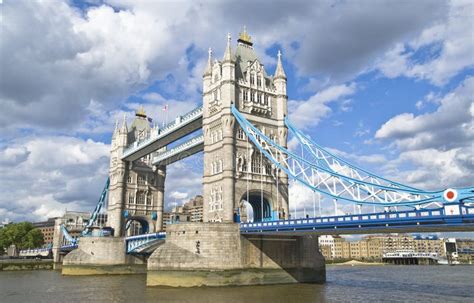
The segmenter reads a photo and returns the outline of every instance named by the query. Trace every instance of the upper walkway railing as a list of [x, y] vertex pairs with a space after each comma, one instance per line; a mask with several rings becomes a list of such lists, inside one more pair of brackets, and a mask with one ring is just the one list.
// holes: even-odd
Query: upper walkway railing
[[153, 165], [158, 165], [166, 161], [166, 164], [170, 164], [178, 160], [181, 160], [198, 152], [203, 150], [204, 144], [204, 136], [200, 135], [189, 140], [184, 143], [173, 148], [162, 152], [157, 154], [153, 159]]
[[129, 160], [128, 158], [138, 151], [154, 143], [165, 136], [169, 135], [185, 126], [198, 119], [202, 118], [203, 111], [203, 107], [200, 106], [182, 116], [179, 116], [172, 122], [160, 129], [153, 129], [148, 137], [142, 140], [133, 142], [128, 146], [124, 149], [122, 156], [122, 160]]

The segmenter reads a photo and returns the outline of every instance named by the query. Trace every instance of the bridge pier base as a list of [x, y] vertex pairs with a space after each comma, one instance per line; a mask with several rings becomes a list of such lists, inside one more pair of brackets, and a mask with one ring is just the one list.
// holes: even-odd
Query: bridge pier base
[[147, 286], [156, 286], [186, 287], [205, 286], [254, 285], [297, 283], [325, 283], [325, 261], [318, 248], [318, 236], [242, 236], [239, 229], [239, 225], [235, 223], [182, 223], [167, 226], [167, 233], [166, 242], [155, 250], [148, 260]]
[[87, 275], [110, 274], [125, 274], [146, 273], [146, 261], [142, 260], [137, 257], [126, 254], [125, 238], [121, 237], [81, 237], [78, 248], [72, 251], [64, 257], [62, 268], [62, 275]]

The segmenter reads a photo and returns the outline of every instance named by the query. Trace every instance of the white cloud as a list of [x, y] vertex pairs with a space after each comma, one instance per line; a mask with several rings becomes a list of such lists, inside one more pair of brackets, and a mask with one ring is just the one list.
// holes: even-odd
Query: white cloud
[[174, 191], [172, 192], [168, 195], [172, 198], [181, 200], [186, 198], [188, 197], [188, 193], [176, 191]]
[[[388, 142], [391, 149], [396, 148], [400, 153], [398, 159], [385, 164], [384, 170], [399, 180], [421, 188], [432, 189], [438, 189], [453, 186], [472, 186], [472, 177], [474, 173], [474, 117], [473, 112], [474, 78], [468, 77], [456, 88], [440, 99], [440, 104], [435, 112], [422, 114], [417, 116], [411, 113], [403, 113], [392, 118], [382, 125], [376, 133], [375, 138]], [[400, 170], [396, 167], [405, 167], [406, 169]]]
[[[361, 3], [356, 6], [350, 3], [275, 2], [271, 11], [265, 2], [215, 2], [204, 5], [194, 2], [167, 2], [111, 0], [102, 5], [89, 7], [84, 11], [71, 7], [71, 2], [65, 1], [9, 1], [2, 6], [3, 15], [1, 45], [3, 73], [10, 75], [0, 79], [0, 106], [9, 115], [0, 115], [0, 129], [23, 127], [54, 129], [78, 127], [89, 114], [91, 101], [99, 104], [103, 112], [116, 110], [128, 96], [137, 92], [161, 79], [160, 88], [181, 97], [175, 99], [198, 99], [201, 86], [201, 74], [204, 67], [207, 47], [212, 45], [221, 55], [225, 46], [225, 35], [228, 30], [235, 35], [246, 23], [255, 41], [255, 46], [267, 65], [273, 65], [275, 61], [264, 52], [267, 47], [280, 43], [301, 73], [323, 75], [326, 80], [359, 73], [377, 53], [383, 51], [396, 40], [420, 31], [444, 16], [442, 4], [418, 1], [406, 6], [390, 1], [382, 3]], [[94, 132], [101, 131], [99, 125], [89, 123]], [[298, 47], [290, 47], [295, 43]]]
[[321, 119], [328, 115], [332, 111], [328, 104], [339, 100], [355, 93], [356, 89], [355, 83], [347, 84], [332, 86], [321, 91], [312, 96], [308, 100], [302, 101], [290, 100], [288, 104], [291, 120], [298, 127], [305, 129], [315, 126], [319, 123]]
[[[474, 5], [472, 1], [451, 1], [449, 7], [449, 13], [447, 19], [439, 22], [430, 27], [424, 29], [417, 37], [406, 43], [399, 43], [386, 53], [382, 59], [378, 62], [377, 67], [386, 77], [392, 78], [400, 76], [412, 77], [422, 79], [426, 79], [437, 85], [443, 85], [451, 78], [464, 69], [474, 66], [474, 40], [472, 36], [472, 29], [474, 25]], [[420, 60], [418, 56], [425, 56], [426, 59]], [[424, 55], [419, 53], [424, 51]]]
[[[1, 154], [13, 154], [20, 155], [21, 161], [14, 161], [10, 163], [0, 162], [2, 173], [2, 182], [0, 182], [0, 214], [13, 220], [27, 219], [36, 221], [59, 215], [64, 209], [75, 210], [92, 210], [96, 203], [108, 175], [109, 151], [108, 145], [90, 140], [84, 140], [76, 138], [60, 136], [24, 138], [15, 142], [10, 146], [2, 150]], [[9, 158], [16, 160], [18, 156]]]
[[376, 139], [395, 139], [394, 143], [401, 149], [417, 149], [433, 147], [442, 148], [448, 148], [454, 146], [464, 146], [471, 143], [474, 137], [473, 116], [469, 110], [474, 102], [472, 98], [474, 94], [474, 78], [469, 77], [458, 87], [452, 92], [447, 94], [441, 99], [439, 108], [434, 112], [423, 114], [416, 116], [412, 113], [405, 113], [397, 115], [382, 125], [375, 135]]

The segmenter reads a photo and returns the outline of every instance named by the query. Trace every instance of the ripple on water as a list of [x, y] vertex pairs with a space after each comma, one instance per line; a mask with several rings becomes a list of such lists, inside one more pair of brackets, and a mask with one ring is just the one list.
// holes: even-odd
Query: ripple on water
[[474, 266], [363, 266], [357, 267], [327, 266], [327, 283], [323, 285], [297, 284], [293, 285], [264, 286], [178, 289], [170, 288], [146, 288], [146, 275], [108, 276], [91, 276], [85, 277], [61, 276], [59, 272], [51, 271], [0, 272], [0, 302], [146, 302], [223, 302], [227, 303], [250, 302], [254, 303], [263, 302], [415, 302], [474, 302]]

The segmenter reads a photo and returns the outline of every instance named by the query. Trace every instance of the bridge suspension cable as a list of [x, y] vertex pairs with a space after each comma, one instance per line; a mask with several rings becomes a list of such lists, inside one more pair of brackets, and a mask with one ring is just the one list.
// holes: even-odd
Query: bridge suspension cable
[[354, 165], [346, 160], [339, 157], [332, 153], [315, 142], [308, 136], [303, 133], [298, 129], [285, 117], [285, 124], [289, 130], [303, 147], [313, 156], [313, 160], [320, 165], [336, 173], [343, 172], [362, 181], [367, 181], [372, 183], [416, 191], [425, 192], [425, 191], [393, 181], [389, 180]]
[[[369, 177], [362, 176], [358, 177], [355, 172], [357, 168], [351, 164], [349, 172], [343, 169], [335, 171], [334, 167], [337, 159], [341, 167], [341, 159], [335, 156], [329, 157], [328, 151], [317, 161], [309, 161], [295, 154], [274, 142], [253, 125], [233, 106], [232, 112], [242, 129], [259, 151], [269, 159], [272, 163], [289, 175], [288, 176], [314, 191], [338, 200], [346, 201], [360, 205], [376, 205], [385, 207], [396, 206], [404, 206], [421, 207], [435, 202], [443, 203], [443, 191], [424, 191], [384, 179], [368, 172], [364, 171]], [[313, 149], [313, 155], [317, 154], [320, 150]], [[316, 145], [308, 143], [307, 147]], [[303, 141], [306, 137], [299, 136]], [[292, 131], [297, 130], [293, 126]], [[379, 180], [385, 180], [384, 184]], [[349, 163], [344, 160], [344, 164]]]
[[110, 183], [110, 178], [107, 178], [106, 184], [105, 185], [98, 202], [93, 212], [92, 213], [88, 223], [87, 224], [84, 228], [85, 229], [81, 232], [81, 236], [83, 236], [87, 235], [90, 231], [91, 227], [94, 225], [97, 220], [99, 214], [105, 203], [105, 201], [108, 191]]

